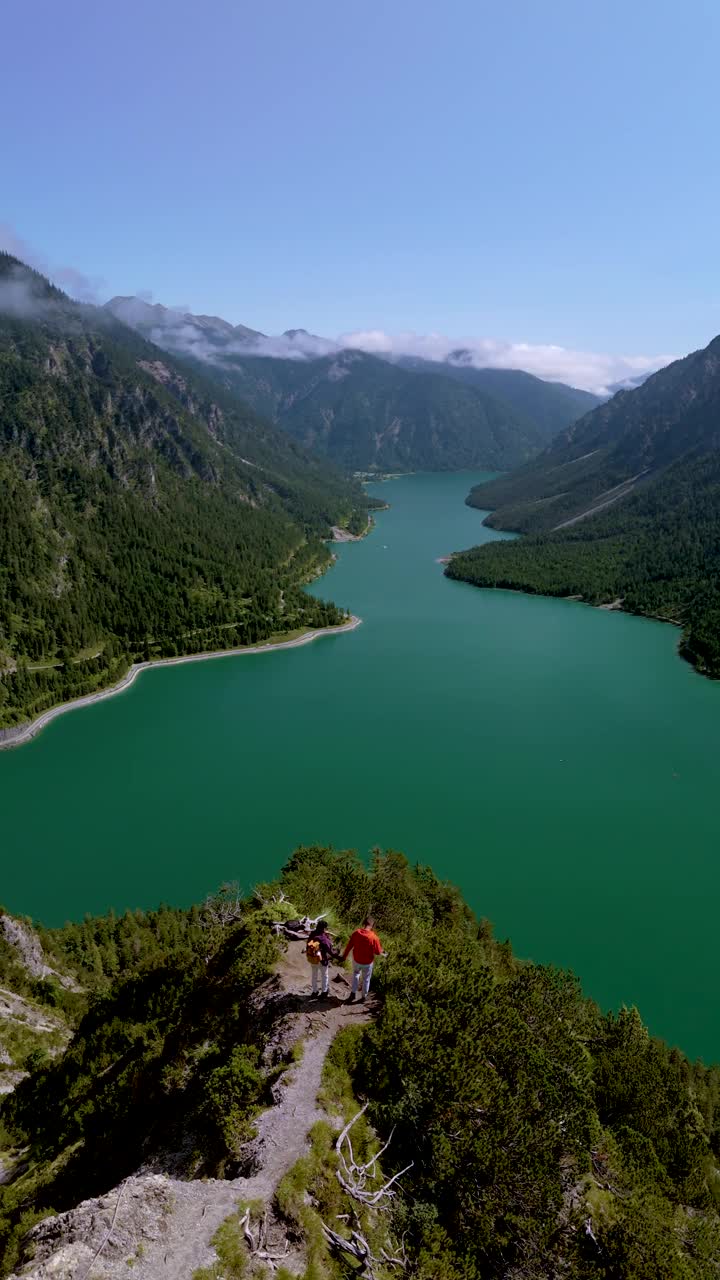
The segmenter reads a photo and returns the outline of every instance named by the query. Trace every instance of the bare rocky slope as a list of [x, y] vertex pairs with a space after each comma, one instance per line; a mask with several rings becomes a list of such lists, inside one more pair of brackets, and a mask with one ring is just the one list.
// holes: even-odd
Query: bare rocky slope
[[[48, 961], [36, 932], [28, 924], [5, 913], [0, 913], [0, 1061], [0, 1096], [10, 1093], [26, 1075], [25, 1065], [29, 1055], [58, 1055], [70, 1040], [71, 1032], [67, 1021], [61, 1011], [47, 1004], [47, 993], [41, 989], [55, 982], [67, 991], [78, 993], [81, 988], [72, 975], [60, 971]], [[16, 989], [18, 973], [25, 979], [23, 995]]]

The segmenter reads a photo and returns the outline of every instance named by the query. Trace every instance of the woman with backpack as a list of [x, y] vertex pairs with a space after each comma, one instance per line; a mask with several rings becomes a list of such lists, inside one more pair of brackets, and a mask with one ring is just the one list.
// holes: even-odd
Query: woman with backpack
[[311, 933], [305, 948], [306, 957], [311, 967], [311, 998], [329, 999], [329, 962], [331, 958], [336, 959], [339, 955], [327, 930], [327, 922], [323, 920], [318, 920], [314, 929]]

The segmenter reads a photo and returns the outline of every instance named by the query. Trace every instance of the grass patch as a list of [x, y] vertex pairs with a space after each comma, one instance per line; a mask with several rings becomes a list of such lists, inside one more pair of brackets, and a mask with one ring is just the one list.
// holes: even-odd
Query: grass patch
[[68, 1034], [58, 1027], [49, 1032], [36, 1029], [29, 1024], [25, 1024], [20, 1021], [7, 1019], [0, 1022], [0, 1046], [12, 1060], [10, 1064], [0, 1064], [0, 1074], [5, 1069], [13, 1070], [24, 1068], [32, 1054], [44, 1054], [49, 1050], [64, 1047], [68, 1039]]
[[318, 1100], [327, 1111], [341, 1119], [344, 1126], [360, 1108], [352, 1088], [352, 1076], [360, 1054], [365, 1029], [358, 1027], [352, 1027], [339, 1032], [331, 1045], [324, 1064]]
[[243, 1280], [247, 1277], [263, 1277], [267, 1275], [267, 1269], [261, 1260], [253, 1260], [248, 1250], [241, 1223], [245, 1214], [249, 1209], [251, 1218], [262, 1218], [266, 1208], [261, 1200], [240, 1203], [238, 1209], [223, 1222], [211, 1240], [218, 1258], [209, 1267], [197, 1269], [192, 1276], [192, 1280]]
[[217, 1259], [208, 1267], [193, 1271], [192, 1280], [242, 1280], [250, 1274], [249, 1270], [250, 1258], [240, 1225], [242, 1214], [240, 1208], [223, 1222], [213, 1237], [211, 1242], [217, 1254]]

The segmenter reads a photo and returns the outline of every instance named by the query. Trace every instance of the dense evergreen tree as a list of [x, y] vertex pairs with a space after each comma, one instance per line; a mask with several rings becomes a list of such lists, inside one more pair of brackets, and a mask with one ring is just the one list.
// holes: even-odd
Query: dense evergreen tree
[[53, 703], [113, 682], [134, 657], [161, 656], [255, 643], [279, 632], [341, 621], [341, 612], [297, 589], [330, 560], [324, 540], [335, 522], [357, 529], [366, 523], [367, 501], [359, 487], [301, 449], [225, 391], [188, 372], [101, 309], [76, 305], [6, 254], [0, 259], [0, 726], [27, 718]]
[[217, 318], [187, 316], [180, 326], [177, 315], [161, 307], [151, 307], [137, 299], [118, 299], [105, 304], [111, 311], [175, 354], [203, 353], [195, 366], [242, 398], [312, 450], [352, 469], [390, 471], [458, 469], [471, 466], [491, 470], [517, 465], [538, 452], [554, 432], [584, 413], [596, 398], [568, 387], [554, 387], [516, 371], [465, 371], [449, 364], [426, 362], [391, 362], [357, 350], [344, 350], [308, 359], [283, 359], [253, 354], [252, 344], [244, 352], [245, 337], [262, 337], [253, 331], [239, 332]]
[[505, 587], [561, 596], [576, 596], [595, 604], [621, 600], [624, 609], [673, 621], [683, 627], [681, 650], [704, 673], [720, 677], [720, 338], [716, 338], [709, 347], [663, 369], [635, 390], [621, 392], [560, 435], [540, 457], [516, 472], [472, 489], [469, 505], [492, 510], [485, 522], [491, 526], [526, 533], [528, 537], [511, 543], [494, 542], [453, 556], [447, 574], [483, 586]]
[[[563, 529], [506, 542], [493, 541], [453, 556], [446, 569], [448, 576], [484, 586], [522, 590], [557, 596], [575, 596], [595, 605], [620, 599], [625, 610], [661, 618], [682, 625], [681, 652], [705, 674], [720, 677], [720, 451], [680, 462], [667, 469], [655, 483], [628, 495], [621, 503]], [[481, 489], [475, 491], [475, 500], [481, 500]]]
[[[409, 1274], [422, 1279], [534, 1280], [560, 1274], [583, 1280], [710, 1280], [720, 1269], [720, 1069], [689, 1061], [650, 1036], [634, 1008], [606, 1015], [583, 996], [572, 974], [514, 960], [509, 944], [494, 941], [489, 923], [476, 920], [454, 888], [395, 852], [374, 852], [368, 867], [351, 851], [305, 846], [296, 851], [275, 886], [258, 886], [261, 894], [285, 892], [284, 909], [333, 914], [339, 939], [371, 908], [388, 953], [375, 972], [380, 1009], [367, 1029], [341, 1033], [331, 1053], [331, 1069], [347, 1072], [382, 1139], [394, 1135], [384, 1164], [390, 1174], [411, 1164], [398, 1186], [391, 1227], [405, 1244]], [[238, 917], [221, 924], [218, 905], [89, 919], [40, 934], [46, 953], [59, 968], [73, 968], [87, 990], [67, 1008], [77, 1030], [59, 1060], [30, 1062], [31, 1074], [0, 1107], [0, 1121], [10, 1142], [28, 1147], [28, 1167], [21, 1178], [0, 1189], [0, 1234], [5, 1233], [7, 1267], [14, 1258], [23, 1233], [36, 1217], [105, 1190], [157, 1152], [181, 1150], [189, 1174], [233, 1173], [255, 1109], [267, 1103], [274, 1073], [262, 1067], [262, 1050], [273, 1027], [272, 1016], [260, 1017], [252, 993], [278, 954], [268, 926], [272, 911], [254, 899], [238, 903]], [[0, 946], [0, 976], [12, 982], [11, 961]]]

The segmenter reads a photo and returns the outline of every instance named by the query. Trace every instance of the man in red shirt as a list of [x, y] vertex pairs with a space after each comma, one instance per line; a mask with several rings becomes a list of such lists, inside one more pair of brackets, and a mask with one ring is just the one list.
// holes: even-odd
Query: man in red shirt
[[363, 926], [353, 932], [346, 946], [342, 956], [343, 960], [352, 952], [353, 960], [353, 973], [351, 993], [348, 999], [348, 1003], [355, 1001], [360, 978], [362, 977], [362, 986], [360, 1000], [364, 1002], [369, 990], [374, 960], [377, 955], [383, 954], [381, 943], [377, 935], [373, 930], [374, 920], [369, 916], [364, 919]]

